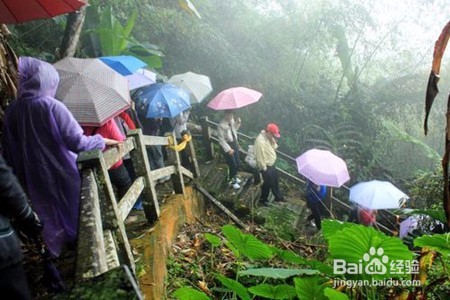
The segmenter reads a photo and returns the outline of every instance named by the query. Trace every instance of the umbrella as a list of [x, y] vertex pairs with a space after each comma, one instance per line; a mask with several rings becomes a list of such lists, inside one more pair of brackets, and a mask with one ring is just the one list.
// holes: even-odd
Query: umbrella
[[56, 94], [56, 98], [62, 101], [72, 113], [77, 121], [84, 126], [100, 126], [130, 106], [130, 98], [127, 80], [122, 76], [97, 59], [84, 59], [68, 57], [54, 64], [60, 76], [60, 82]]
[[156, 82], [156, 74], [148, 70], [142, 69], [138, 69], [137, 71], [130, 75], [126, 75], [125, 77], [126, 77], [129, 83], [129, 89], [132, 90], [145, 86], [150, 85]]
[[131, 75], [139, 69], [147, 66], [147, 63], [133, 56], [127, 55], [122, 55], [118, 56], [109, 56], [99, 57], [100, 60], [114, 70], [124, 76]]
[[208, 107], [215, 110], [227, 110], [240, 108], [256, 102], [262, 97], [262, 93], [245, 87], [234, 87], [222, 91], [208, 103]]
[[401, 222], [400, 225], [399, 235], [400, 239], [401, 239], [414, 230], [418, 227], [419, 223], [420, 216], [410, 216]]
[[173, 118], [190, 107], [189, 93], [183, 89], [170, 83], [156, 83], [143, 88], [136, 93], [133, 97], [136, 104], [136, 109], [139, 113], [139, 114], [148, 118]]
[[77, 10], [86, 4], [86, 0], [30, 0], [26, 1], [16, 0], [0, 0], [0, 23], [11, 24], [20, 23], [37, 19], [47, 19], [59, 15], [72, 12]]
[[213, 88], [212, 88], [210, 80], [208, 76], [198, 74], [191, 72], [180, 74], [172, 76], [167, 82], [172, 83], [185, 89], [186, 90], [191, 92], [191, 103], [200, 103], [212, 92]]
[[298, 172], [317, 185], [322, 185], [334, 187], [339, 187], [350, 179], [346, 163], [341, 158], [326, 150], [311, 149], [296, 158]]
[[361, 182], [355, 185], [350, 188], [349, 200], [363, 207], [370, 209], [392, 209], [399, 208], [402, 203], [408, 196], [391, 183], [386, 181], [371, 180], [373, 181]]

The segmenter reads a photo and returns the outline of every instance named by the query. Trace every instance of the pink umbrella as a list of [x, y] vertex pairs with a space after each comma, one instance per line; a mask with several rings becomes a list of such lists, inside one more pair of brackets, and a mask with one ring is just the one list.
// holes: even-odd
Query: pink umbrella
[[296, 158], [298, 172], [317, 185], [322, 185], [334, 187], [339, 187], [341, 186], [350, 179], [346, 164], [343, 160], [329, 151], [316, 149], [311, 149]]
[[209, 102], [207, 106], [212, 109], [217, 110], [224, 110], [237, 109], [248, 105], [257, 102], [261, 97], [263, 93], [244, 87], [234, 87], [222, 91]]

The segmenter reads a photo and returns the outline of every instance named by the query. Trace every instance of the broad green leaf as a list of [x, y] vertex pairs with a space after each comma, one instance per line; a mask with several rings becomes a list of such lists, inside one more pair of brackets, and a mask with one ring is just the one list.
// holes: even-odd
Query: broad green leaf
[[[382, 233], [371, 228], [360, 225], [356, 225], [339, 230], [339, 233], [329, 238], [329, 246], [330, 258], [332, 258], [334, 264], [338, 260], [344, 260], [346, 264], [350, 263], [353, 265], [362, 266], [362, 271], [358, 270], [357, 274], [351, 274], [343, 275], [349, 278], [368, 279], [374, 278], [381, 279], [395, 277], [404, 277], [404, 274], [393, 274], [397, 271], [395, 269], [391, 271], [391, 267], [390, 263], [393, 261], [411, 261], [413, 256], [412, 252], [404, 245], [400, 239], [387, 236]], [[378, 266], [382, 270], [374, 272], [365, 270], [367, 265], [372, 266]], [[372, 247], [375, 252], [374, 256], [368, 252]]]
[[187, 287], [183, 287], [178, 289], [173, 293], [173, 296], [180, 300], [210, 300], [210, 298], [204, 293], [195, 289]]
[[268, 259], [272, 257], [272, 252], [269, 246], [262, 242], [252, 235], [243, 233], [235, 227], [230, 225], [226, 225], [222, 227], [222, 232], [229, 242], [243, 255], [251, 259]]
[[271, 299], [292, 299], [295, 297], [296, 293], [295, 288], [292, 286], [285, 284], [279, 285], [261, 284], [248, 288], [249, 292], [257, 296], [263, 297]]
[[329, 300], [324, 294], [325, 287], [322, 283], [326, 280], [317, 276], [312, 276], [314, 277], [294, 278], [294, 280], [296, 293], [299, 299], [300, 300]]
[[322, 221], [322, 233], [324, 237], [327, 241], [332, 237], [336, 235], [340, 231], [344, 229], [345, 228], [353, 227], [358, 225], [354, 223], [337, 221], [337, 220], [326, 219]]
[[445, 234], [425, 235], [414, 239], [414, 246], [421, 247], [426, 247], [437, 251], [442, 254], [446, 256], [450, 255], [450, 234], [447, 233]]
[[285, 279], [293, 276], [300, 275], [312, 275], [320, 273], [316, 270], [306, 269], [294, 269], [274, 268], [259, 268], [255, 269], [249, 269], [242, 271], [237, 272], [240, 276], [244, 275], [255, 276], [259, 276], [268, 278], [281, 279]]
[[124, 32], [124, 38], [128, 38], [130, 36], [135, 24], [136, 18], [137, 20], [138, 12], [135, 10], [129, 18], [127, 24], [125, 25]]
[[226, 277], [220, 274], [219, 273], [216, 277], [222, 284], [224, 286], [236, 293], [241, 299], [246, 300], [250, 300], [251, 298], [245, 287], [240, 283], [239, 282], [232, 279]]
[[347, 300], [349, 299], [347, 295], [341, 292], [340, 292], [328, 287], [326, 287], [324, 291], [324, 294], [328, 299], [333, 300]]
[[288, 250], [282, 250], [275, 247], [271, 246], [272, 252], [277, 256], [284, 260], [284, 261], [296, 264], [302, 265], [306, 265], [311, 267], [311, 270], [316, 270], [326, 275], [330, 276], [334, 276], [333, 269], [332, 267], [322, 262], [315, 260], [307, 260], [304, 258], [299, 256], [293, 252]]
[[205, 233], [205, 238], [213, 247], [217, 247], [221, 245], [221, 240], [218, 236], [207, 233]]
[[305, 258], [301, 257], [295, 253], [289, 250], [282, 250], [275, 247], [271, 246], [271, 249], [273, 253], [281, 259], [287, 262], [297, 264], [302, 264], [307, 263], [307, 260]]

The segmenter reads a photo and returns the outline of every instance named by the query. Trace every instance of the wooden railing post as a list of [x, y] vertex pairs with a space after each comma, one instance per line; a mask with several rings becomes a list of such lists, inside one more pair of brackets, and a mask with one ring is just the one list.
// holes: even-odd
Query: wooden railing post
[[137, 178], [143, 175], [144, 179], [143, 201], [144, 211], [148, 222], [152, 223], [159, 218], [160, 212], [155, 185], [149, 176], [150, 166], [145, 145], [142, 140], [142, 133], [141, 129], [136, 129], [128, 132], [127, 137], [133, 137], [135, 142], [135, 147], [130, 153], [131, 158], [133, 163], [133, 167]]
[[214, 155], [214, 149], [213, 144], [211, 141], [211, 130], [208, 123], [208, 117], [204, 116], [200, 118], [200, 119], [202, 130], [203, 142], [205, 150], [205, 157], [208, 161], [209, 160], [213, 159]]
[[[178, 151], [168, 148], [167, 155], [168, 153], [168, 158], [167, 160], [170, 165], [174, 165], [176, 168], [176, 173], [172, 174], [172, 178], [173, 186], [175, 193], [185, 195], [185, 188], [181, 162], [180, 156]], [[172, 136], [172, 139], [174, 143], [175, 149], [177, 145], [177, 140], [173, 132], [171, 133], [167, 132], [164, 136]]]
[[197, 159], [196, 154], [194, 143], [192, 138], [191, 141], [187, 143], [187, 150], [192, 160], [192, 164], [194, 169], [193, 172], [195, 174], [193, 174], [195, 178], [199, 178], [200, 176], [200, 170]]
[[[116, 267], [123, 263], [127, 264], [135, 274], [135, 269], [134, 260], [123, 222], [119, 218], [116, 198], [113, 191], [105, 161], [100, 150], [95, 150], [91, 151], [85, 151], [80, 154], [77, 161], [79, 165], [79, 169], [82, 170], [90, 168], [94, 170], [97, 185], [98, 196], [99, 200], [103, 231], [103, 240], [105, 244], [105, 252], [106, 262], [109, 269]], [[116, 232], [117, 242], [121, 255], [118, 255], [112, 233], [113, 231]]]

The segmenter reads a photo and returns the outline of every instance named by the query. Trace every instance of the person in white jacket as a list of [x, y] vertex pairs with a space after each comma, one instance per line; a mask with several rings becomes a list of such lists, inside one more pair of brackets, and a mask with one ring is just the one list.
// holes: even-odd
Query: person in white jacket
[[241, 118], [234, 118], [234, 110], [226, 110], [224, 116], [217, 126], [217, 134], [219, 141], [219, 143], [225, 155], [226, 161], [229, 167], [228, 177], [230, 185], [235, 189], [239, 189], [241, 181], [237, 176], [239, 168], [239, 156], [238, 137], [237, 132], [241, 125]]

